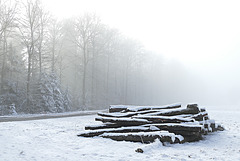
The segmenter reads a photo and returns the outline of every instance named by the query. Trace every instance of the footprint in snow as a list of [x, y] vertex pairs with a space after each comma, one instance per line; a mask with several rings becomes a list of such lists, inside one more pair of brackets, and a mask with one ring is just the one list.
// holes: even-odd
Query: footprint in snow
[[167, 158], [165, 157], [170, 157], [168, 155], [164, 154], [162, 154], [162, 157]]
[[24, 151], [22, 151], [18, 154], [21, 155], [25, 155]]

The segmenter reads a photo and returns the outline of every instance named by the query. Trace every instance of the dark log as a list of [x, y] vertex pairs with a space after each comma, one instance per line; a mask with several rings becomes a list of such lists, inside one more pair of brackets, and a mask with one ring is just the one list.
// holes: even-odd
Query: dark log
[[201, 133], [197, 133], [193, 135], [184, 135], [184, 142], [192, 142], [202, 140], [202, 134]]
[[122, 105], [110, 105], [109, 109], [109, 113], [120, 112], [125, 110], [130, 106]]
[[200, 112], [198, 106], [197, 108], [194, 104], [194, 106], [189, 106], [185, 109], [179, 108], [180, 109], [175, 109], [161, 110], [163, 111], [148, 114], [146, 115], [157, 116], [173, 116], [177, 115], [190, 114], [198, 114]]
[[117, 124], [111, 123], [104, 123], [106, 124], [94, 125], [85, 126], [85, 130], [94, 130], [101, 129], [114, 128], [118, 128], [123, 126]]
[[[102, 117], [95, 118], [96, 121], [100, 121], [105, 124], [99, 125], [86, 126], [85, 129], [90, 131], [79, 134], [78, 136], [88, 137], [99, 136], [106, 138], [110, 138], [114, 140], [121, 141], [129, 141], [147, 143], [153, 142], [156, 139], [160, 139], [161, 142], [179, 143], [197, 141], [202, 139], [202, 134], [206, 134], [219, 130], [225, 130], [221, 125], [215, 124], [215, 120], [209, 120], [208, 114], [205, 109], [199, 109], [197, 104], [188, 104], [186, 108], [178, 108], [182, 106], [179, 104], [175, 105], [159, 106], [126, 106], [122, 105], [112, 106], [109, 108], [110, 113], [103, 113], [101, 112], [97, 114]], [[198, 121], [200, 125], [190, 122], [194, 122]], [[173, 137], [176, 140], [172, 140]]]
[[161, 110], [144, 110], [146, 111], [131, 112], [124, 112], [126, 111], [122, 112], [106, 113], [100, 112], [96, 113], [100, 116], [105, 117], [112, 117], [119, 118], [126, 117], [130, 117], [141, 114], [146, 114], [150, 113], [161, 112]]
[[[159, 131], [157, 132], [149, 132], [131, 133], [105, 133], [99, 136], [105, 138], [109, 138], [113, 140], [120, 141], [127, 141], [136, 142], [149, 143], [153, 142], [157, 139], [158, 139], [162, 142], [177, 143], [182, 143], [183, 141], [183, 137], [181, 136], [176, 136], [175, 134], [166, 132]], [[174, 138], [174, 140], [171, 139]]]
[[116, 112], [135, 112], [140, 111], [151, 110], [166, 109], [170, 109], [177, 108], [181, 107], [181, 104], [170, 104], [172, 105], [156, 106], [133, 106], [117, 105], [111, 105], [109, 109], [110, 114], [111, 113]]
[[97, 121], [102, 121], [104, 123], [108, 122], [112, 123], [116, 123], [123, 126], [127, 125], [128, 126], [140, 125], [152, 123], [152, 122], [145, 119], [136, 119], [132, 118], [134, 119], [128, 118], [117, 118], [103, 117], [99, 117], [94, 119]]
[[182, 135], [184, 138], [184, 142], [188, 142], [197, 141], [202, 139], [201, 131], [202, 129], [202, 125], [197, 125], [179, 124], [150, 124], [148, 125], [143, 125], [144, 127], [153, 126], [154, 126], [160, 129], [160, 130], [164, 130], [168, 131], [177, 135]]
[[200, 112], [199, 107], [198, 109], [198, 104], [188, 104], [187, 107], [187, 109], [190, 109], [195, 110], [199, 112]]
[[126, 127], [116, 128], [110, 129], [94, 130], [90, 131], [81, 133], [82, 134], [78, 134], [78, 136], [87, 137], [91, 137], [98, 136], [104, 133], [122, 133], [137, 132], [147, 132], [159, 130], [159, 129], [147, 127], [137, 126], [133, 126], [135, 127]]
[[100, 112], [96, 113], [100, 116], [107, 117], [111, 117], [120, 118], [125, 117], [129, 117], [139, 114], [136, 112], [130, 112], [122, 113], [118, 112], [114, 113], [105, 113]]
[[175, 115], [173, 115], [177, 117], [188, 118], [192, 118], [196, 120], [197, 121], [203, 121], [204, 119], [202, 118], [207, 117], [208, 117], [208, 113], [206, 112], [201, 112], [197, 114], [187, 114]]
[[196, 114], [190, 117], [196, 120], [197, 121], [203, 121], [204, 119], [205, 117], [205, 119], [208, 118], [208, 113], [206, 112], [201, 112], [197, 114]]
[[162, 130], [167, 130], [167, 131], [171, 130], [182, 131], [197, 132], [201, 132], [202, 126], [203, 125], [191, 125], [185, 124], [169, 123], [166, 123], [162, 124], [147, 124], [142, 126], [147, 127], [154, 126]]
[[188, 118], [184, 118], [172, 116], [148, 116], [142, 115], [140, 116], [133, 116], [133, 118], [140, 119], [144, 119], [152, 122], [153, 123], [174, 123], [189, 122], [194, 122], [194, 119]]

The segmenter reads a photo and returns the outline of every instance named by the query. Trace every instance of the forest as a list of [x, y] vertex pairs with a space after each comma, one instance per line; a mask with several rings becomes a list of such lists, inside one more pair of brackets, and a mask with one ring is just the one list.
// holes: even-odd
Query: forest
[[175, 60], [167, 60], [157, 53], [147, 50], [141, 42], [133, 38], [129, 38], [118, 30], [107, 25], [102, 22], [100, 17], [94, 13], [87, 13], [74, 17], [60, 20], [53, 15], [46, 9], [40, 0], [30, 0], [22, 2], [4, 0], [0, 0], [0, 114], [4, 115], [12, 112], [21, 113], [37, 113], [60, 112], [80, 110], [102, 109], [106, 108], [111, 104], [148, 105], [154, 105], [167, 103], [175, 101], [181, 101], [183, 91], [190, 92], [193, 87], [189, 84], [192, 79], [190, 75], [182, 64]]

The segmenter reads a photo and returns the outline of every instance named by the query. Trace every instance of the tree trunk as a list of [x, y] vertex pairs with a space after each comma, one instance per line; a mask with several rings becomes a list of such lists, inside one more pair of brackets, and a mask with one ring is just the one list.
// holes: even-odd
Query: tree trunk
[[41, 46], [40, 44], [39, 51], [39, 80], [41, 80], [42, 72], [42, 55], [41, 50]]
[[[32, 57], [30, 51], [28, 51], [28, 60], [27, 75], [27, 89], [26, 93], [27, 99], [27, 103], [28, 113], [30, 109], [29, 110], [29, 106], [30, 100], [29, 101], [30, 97], [29, 99], [30, 93], [30, 86], [31, 72], [31, 61]], [[29, 48], [28, 50], [30, 50]]]
[[2, 66], [1, 73], [1, 85], [0, 90], [1, 88], [0, 92], [3, 92], [3, 87], [5, 75], [5, 65], [6, 59], [5, 61], [6, 57], [6, 34], [7, 33], [3, 32], [3, 50], [2, 48], [3, 52]]
[[86, 107], [86, 64], [87, 66], [86, 58], [87, 54], [86, 56], [87, 52], [86, 49], [86, 45], [84, 45], [83, 52], [83, 74], [82, 89], [83, 87], [82, 92], [82, 105], [84, 110]]
[[108, 106], [109, 102], [109, 77], [110, 63], [110, 57], [108, 54], [107, 63], [107, 74], [106, 87], [106, 103]]
[[[52, 70], [51, 68], [52, 73], [54, 73], [55, 65], [55, 39], [53, 40], [52, 53]], [[62, 59], [62, 58], [61, 57], [61, 59]]]
[[129, 73], [128, 69], [129, 65], [128, 60], [127, 60], [125, 72], [125, 88], [124, 101], [125, 104], [129, 104], [127, 103], [128, 93], [128, 71]]
[[92, 73], [91, 84], [91, 101], [92, 107], [95, 103], [94, 98], [94, 83], [95, 69], [95, 45], [93, 40], [93, 51], [92, 66], [92, 71], [91, 75]]

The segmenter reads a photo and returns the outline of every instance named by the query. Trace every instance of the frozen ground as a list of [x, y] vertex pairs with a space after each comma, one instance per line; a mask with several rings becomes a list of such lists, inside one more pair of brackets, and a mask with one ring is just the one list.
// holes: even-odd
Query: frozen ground
[[[204, 140], [198, 142], [163, 146], [157, 142], [146, 146], [140, 143], [122, 142], [118, 142], [106, 139], [96, 137], [94, 138], [84, 138], [75, 136], [82, 131], [85, 125], [94, 124], [98, 124], [93, 120], [96, 115], [49, 119], [13, 122], [0, 122], [0, 161], [30, 160], [28, 161], [41, 160], [57, 161], [66, 160], [74, 160], [78, 161], [85, 160], [138, 160], [167, 160], [165, 161], [174, 160], [180, 161], [193, 160], [203, 160], [201, 161], [211, 160], [240, 161], [240, 115], [239, 108], [220, 108], [207, 107], [206, 109], [209, 113], [210, 118], [216, 120], [216, 122], [223, 124], [226, 130], [222, 132], [216, 132], [210, 135], [206, 136]], [[135, 150], [141, 146], [146, 151], [143, 153], [136, 153]]]

